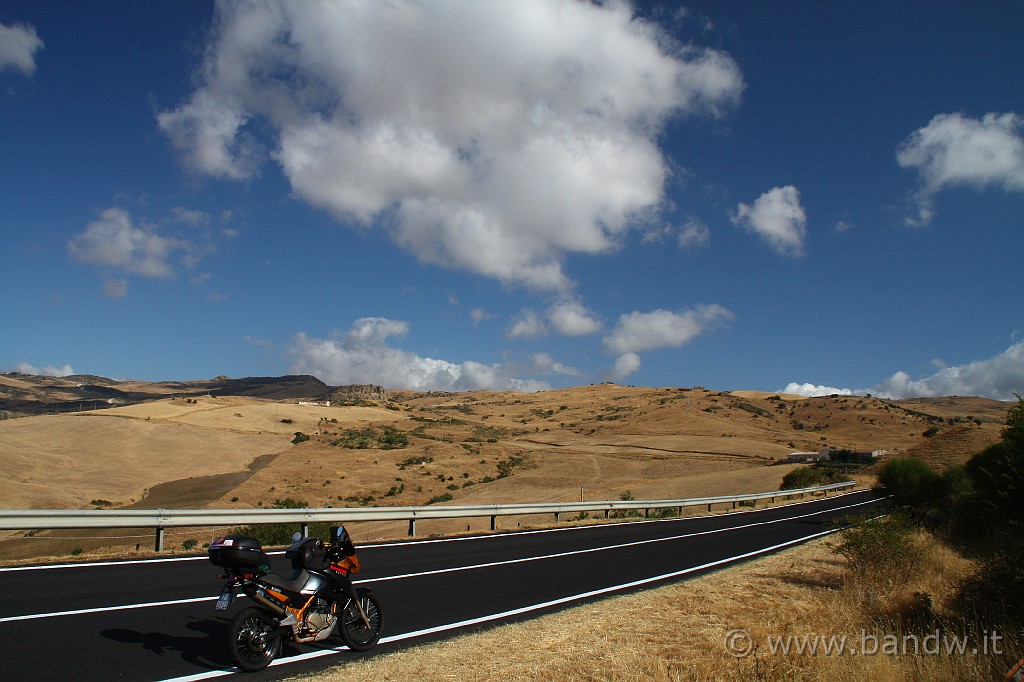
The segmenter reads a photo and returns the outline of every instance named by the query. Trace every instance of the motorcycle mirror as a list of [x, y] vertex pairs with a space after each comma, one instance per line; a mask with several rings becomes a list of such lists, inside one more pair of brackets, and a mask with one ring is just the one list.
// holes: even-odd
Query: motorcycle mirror
[[301, 532], [297, 531], [293, 533], [292, 538], [293, 543], [299, 541], [303, 536]]

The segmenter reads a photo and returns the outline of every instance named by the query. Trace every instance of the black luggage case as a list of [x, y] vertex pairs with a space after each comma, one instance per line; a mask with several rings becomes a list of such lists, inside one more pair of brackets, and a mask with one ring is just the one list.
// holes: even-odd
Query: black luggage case
[[228, 568], [256, 569], [263, 565], [267, 571], [269, 567], [269, 557], [262, 550], [260, 542], [254, 537], [242, 535], [229, 535], [213, 541], [208, 549], [208, 555], [211, 562], [219, 567]]

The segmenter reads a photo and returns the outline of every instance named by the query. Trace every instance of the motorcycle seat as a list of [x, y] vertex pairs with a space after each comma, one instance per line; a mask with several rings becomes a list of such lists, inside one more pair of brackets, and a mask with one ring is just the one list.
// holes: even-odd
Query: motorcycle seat
[[279, 574], [271, 573], [264, 575], [262, 579], [270, 585], [292, 592], [300, 592], [305, 586], [308, 581], [309, 576], [306, 571], [302, 570], [295, 572], [289, 579]]

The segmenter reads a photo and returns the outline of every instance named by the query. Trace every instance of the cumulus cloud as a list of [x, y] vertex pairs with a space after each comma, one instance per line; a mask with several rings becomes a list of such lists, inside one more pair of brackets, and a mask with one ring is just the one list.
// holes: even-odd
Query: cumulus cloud
[[14, 371], [21, 373], [40, 376], [61, 377], [73, 375], [74, 371], [70, 365], [66, 364], [59, 368], [48, 365], [43, 367], [37, 367], [27, 363], [22, 362], [15, 366]]
[[914, 380], [905, 372], [899, 371], [871, 390], [872, 394], [892, 398], [917, 397], [936, 397], [950, 395], [979, 396], [1005, 400], [1014, 400], [1014, 394], [1024, 393], [1024, 341], [1011, 346], [1005, 351], [991, 358], [955, 367], [944, 367], [935, 373], [922, 379]]
[[536, 353], [531, 356], [531, 362], [530, 373], [538, 375], [555, 375], [578, 376], [582, 373], [575, 368], [563, 364], [557, 361], [549, 353]]
[[731, 216], [733, 224], [757, 235], [779, 254], [793, 256], [802, 256], [806, 232], [807, 220], [805, 211], [800, 202], [799, 190], [794, 186], [790, 185], [783, 187], [776, 187], [763, 194], [751, 205], [740, 203], [737, 209]]
[[554, 302], [545, 312], [543, 316], [533, 309], [525, 308], [511, 321], [506, 337], [514, 339], [531, 339], [546, 335], [552, 332], [567, 336], [581, 336], [595, 333], [602, 328], [602, 323], [595, 313], [584, 306], [579, 299], [571, 297], [563, 297]]
[[915, 380], [906, 371], [899, 371], [875, 387], [862, 389], [835, 388], [810, 384], [789, 383], [781, 392], [812, 396], [837, 394], [846, 395], [864, 395], [869, 393], [875, 396], [894, 399], [917, 397], [939, 397], [953, 395], [986, 397], [1001, 400], [1015, 400], [1015, 394], [1024, 394], [1024, 342], [1018, 342], [994, 357], [960, 366], [942, 367], [936, 372], [924, 378]]
[[169, 260], [176, 251], [188, 252], [192, 246], [187, 241], [161, 236], [153, 225], [141, 224], [136, 225], [127, 211], [117, 208], [111, 208], [104, 211], [97, 220], [90, 223], [84, 232], [67, 243], [68, 254], [75, 260], [92, 265], [115, 268], [128, 273], [154, 278], [165, 278], [173, 276], [174, 269]]
[[34, 27], [30, 25], [15, 24], [11, 25], [0, 24], [0, 72], [8, 69], [20, 71], [24, 76], [31, 76], [36, 70], [35, 54], [44, 47], [44, 43], [38, 36]]
[[603, 339], [604, 346], [611, 354], [622, 355], [655, 349], [681, 346], [703, 333], [719, 327], [733, 319], [733, 313], [716, 303], [677, 313], [661, 309], [646, 313], [637, 311], [620, 316], [612, 333]]
[[791, 382], [779, 392], [789, 394], [800, 395], [808, 397], [818, 397], [834, 395], [854, 395], [853, 389], [843, 388], [838, 388], [808, 383], [803, 383]]
[[421, 356], [389, 345], [388, 339], [404, 337], [410, 329], [407, 322], [383, 318], [363, 318], [355, 321], [348, 333], [334, 333], [331, 338], [319, 339], [300, 333], [293, 338], [287, 352], [291, 359], [290, 372], [298, 374], [311, 374], [330, 384], [337, 385], [359, 383], [384, 385], [388, 387], [423, 391], [432, 390], [462, 391], [483, 389], [533, 391], [549, 389], [551, 385], [534, 379], [514, 377], [514, 368], [497, 363], [488, 364], [472, 361], [458, 363]]
[[580, 336], [595, 333], [600, 330], [602, 325], [593, 312], [587, 309], [578, 299], [566, 299], [557, 302], [549, 309], [547, 314], [548, 320], [556, 333], [568, 336]]
[[641, 365], [641, 359], [637, 353], [629, 352], [618, 356], [610, 373], [613, 380], [617, 381], [621, 381], [640, 369]]
[[506, 335], [509, 339], [533, 339], [546, 333], [546, 326], [536, 311], [529, 309], [523, 309], [517, 317], [513, 318]]
[[184, 104], [158, 114], [158, 122], [189, 168], [211, 176], [242, 180], [252, 177], [269, 158], [281, 166], [297, 195], [346, 222], [380, 229], [422, 261], [541, 290], [569, 291], [572, 284], [562, 267], [565, 254], [606, 252], [616, 248], [638, 214], [659, 207], [669, 169], [656, 140], [670, 118], [687, 115], [721, 116], [737, 104], [744, 85], [737, 63], [723, 51], [675, 42], [658, 26], [635, 16], [628, 2], [600, 4], [567, 0], [515, 2], [282, 3], [257, 1], [219, 4], [206, 58], [198, 74], [199, 86]]
[[915, 196], [918, 215], [906, 219], [908, 226], [926, 226], [934, 216], [934, 195], [948, 187], [965, 186], [981, 189], [992, 186], [1011, 192], [1024, 192], [1024, 117], [1012, 112], [1002, 114], [988, 113], [981, 119], [973, 119], [958, 113], [936, 115], [926, 126], [914, 131], [897, 149], [897, 161], [902, 168], [916, 170], [920, 177], [920, 188]]

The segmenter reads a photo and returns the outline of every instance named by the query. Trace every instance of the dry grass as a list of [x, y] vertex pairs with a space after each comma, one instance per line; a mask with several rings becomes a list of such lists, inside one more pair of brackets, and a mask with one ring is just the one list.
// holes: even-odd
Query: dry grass
[[[830, 548], [834, 540], [822, 539], [775, 555], [692, 580], [626, 596], [615, 597], [550, 615], [351, 663], [298, 679], [337, 682], [396, 680], [491, 680], [495, 679], [657, 681], [706, 680], [918, 680], [985, 679], [1009, 669], [1023, 642], [1019, 635], [1010, 635], [1005, 645], [1016, 650], [1003, 657], [883, 655], [863, 656], [773, 654], [768, 644], [771, 636], [845, 636], [858, 647], [862, 632], [883, 638], [885, 634], [905, 635], [911, 630], [878, 614], [899, 612], [899, 602], [920, 591], [930, 594], [936, 609], [941, 610], [958, 580], [972, 569], [970, 563], [923, 534], [919, 538], [925, 558], [916, 576], [880, 596], [876, 590], [854, 580]], [[757, 646], [752, 655], [738, 659], [725, 651], [726, 634], [735, 629], [745, 629]], [[885, 609], [880, 610], [879, 597], [887, 601]]]
[[[24, 418], [0, 421], [0, 506], [7, 508], [89, 508], [93, 500], [157, 507], [267, 507], [286, 497], [314, 506], [419, 505], [448, 494], [454, 504], [567, 501], [615, 499], [628, 490], [637, 499], [663, 499], [760, 492], [777, 488], [793, 465], [771, 466], [790, 451], [837, 447], [904, 451], [927, 440], [921, 434], [937, 420], [922, 414], [930, 404], [915, 405], [915, 413], [876, 399], [844, 396], [795, 400], [754, 392], [725, 393], [701, 389], [629, 387], [605, 384], [529, 394], [486, 391], [452, 394], [392, 393], [392, 400], [377, 407], [321, 407], [255, 397], [209, 396], [168, 398], [93, 412]], [[967, 435], [980, 441], [998, 437], [1000, 403], [956, 398], [934, 405], [948, 421], [962, 403], [964, 415], [981, 415], [982, 424], [971, 426]], [[101, 541], [49, 541], [45, 532], [30, 540], [0, 532], [0, 557], [97, 549]], [[404, 449], [348, 449], [334, 445], [353, 431], [387, 427], [405, 432], [409, 442]], [[422, 535], [485, 530], [487, 520], [424, 523], [417, 530]], [[403, 535], [404, 524], [370, 524], [356, 530], [359, 541]], [[122, 389], [164, 396], [181, 389], [175, 385], [119, 384]], [[33, 387], [23, 377], [2, 376], [8, 391], [30, 391]], [[961, 426], [930, 441], [963, 443]], [[502, 529], [537, 523], [542, 519], [501, 519]], [[519, 462], [507, 477], [499, 477], [499, 467], [513, 458]], [[60, 381], [43, 381], [35, 390], [58, 391]], [[312, 436], [309, 442], [290, 444], [296, 430]], [[71, 383], [61, 389], [71, 398], [78, 389]], [[277, 380], [260, 390], [284, 390]], [[410, 458], [423, 458], [423, 464], [402, 466]]]

